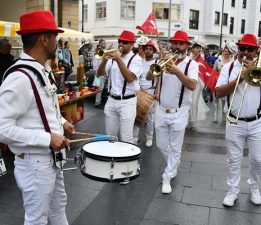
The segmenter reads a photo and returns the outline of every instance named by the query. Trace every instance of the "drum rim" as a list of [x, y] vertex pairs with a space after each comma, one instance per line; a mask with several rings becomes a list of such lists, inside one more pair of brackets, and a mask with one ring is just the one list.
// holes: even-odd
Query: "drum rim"
[[111, 161], [118, 162], [127, 162], [134, 161], [140, 158], [140, 155], [141, 153], [138, 154], [133, 156], [118, 157], [108, 156], [103, 156], [94, 154], [87, 152], [86, 151], [82, 149], [81, 151], [84, 155], [86, 157], [100, 161], [111, 162]]
[[[134, 144], [132, 143], [121, 141], [117, 141], [113, 140], [108, 142], [117, 142], [126, 143], [132, 145], [133, 145], [138, 148], [139, 148], [140, 152], [134, 155], [130, 156], [119, 157], [115, 156], [103, 156], [88, 152], [83, 149], [83, 147], [81, 147], [81, 152], [86, 156], [90, 158], [95, 159], [102, 161], [111, 162], [112, 160], [116, 162], [121, 162], [134, 161], [140, 158], [141, 153], [141, 149]], [[96, 140], [98, 141], [93, 141], [86, 144], [84, 146], [88, 144], [90, 144], [96, 142], [106, 142], [109, 140]]]
[[135, 175], [130, 177], [120, 178], [115, 179], [111, 180], [107, 178], [104, 178], [91, 175], [86, 173], [82, 170], [81, 171], [82, 175], [88, 178], [96, 181], [107, 182], [112, 183], [117, 182], [121, 182], [127, 180], [125, 179], [130, 180], [132, 180], [137, 178], [140, 174], [141, 173], [139, 173]]

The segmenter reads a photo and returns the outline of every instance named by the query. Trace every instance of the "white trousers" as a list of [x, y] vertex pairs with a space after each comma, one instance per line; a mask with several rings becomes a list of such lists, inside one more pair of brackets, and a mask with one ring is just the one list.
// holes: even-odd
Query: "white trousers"
[[68, 225], [67, 218], [65, 212], [65, 207], [67, 203], [67, 196], [65, 192], [64, 183], [63, 172], [53, 166], [53, 160], [51, 155], [29, 154], [25, 154], [24, 159], [20, 159], [19, 157], [15, 156], [15, 168], [14, 173], [18, 187], [22, 192], [23, 199], [25, 212], [25, 218], [24, 225], [46, 225], [48, 218], [52, 225]]
[[120, 100], [116, 100], [110, 97], [109, 97], [106, 103], [104, 110], [105, 116], [105, 120], [106, 134], [110, 135], [117, 136], [118, 132], [120, 133], [120, 137], [119, 138], [121, 141], [133, 143], [133, 132], [134, 122], [136, 117], [136, 113], [137, 97], [135, 97], [128, 99]]
[[259, 181], [259, 177], [261, 169], [261, 119], [252, 122], [248, 122], [238, 121], [238, 125], [230, 124], [228, 121], [226, 124], [226, 142], [228, 150], [228, 172], [227, 183], [231, 191], [236, 192], [234, 193], [239, 193], [240, 189], [239, 187], [240, 181], [241, 171], [241, 160], [243, 156], [243, 149], [246, 142], [249, 150], [250, 168], [250, 176], [248, 180], [248, 184], [254, 187], [258, 185]]
[[[152, 140], [153, 138], [154, 129], [155, 115], [155, 104], [156, 106], [155, 102], [154, 104], [151, 108], [151, 109], [148, 113], [145, 120], [146, 128], [145, 132], [146, 136], [146, 140]], [[134, 125], [133, 138], [135, 143], [136, 142], [138, 141], [139, 132], [140, 130], [140, 127], [136, 125]]]
[[188, 123], [189, 110], [189, 106], [185, 106], [178, 109], [177, 108], [177, 112], [166, 113], [165, 109], [159, 105], [156, 110], [155, 124], [156, 136], [156, 143], [158, 148], [161, 152], [167, 164], [164, 172], [162, 176], [164, 178], [171, 178], [174, 176], [175, 170], [177, 166], [177, 162], [180, 160], [185, 131], [185, 129]]

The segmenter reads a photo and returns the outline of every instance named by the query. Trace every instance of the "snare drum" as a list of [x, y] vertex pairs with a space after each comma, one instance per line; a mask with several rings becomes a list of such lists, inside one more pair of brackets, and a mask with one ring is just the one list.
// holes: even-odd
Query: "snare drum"
[[82, 147], [81, 152], [81, 156], [79, 160], [81, 171], [83, 175], [87, 177], [97, 181], [114, 182], [118, 182], [130, 180], [134, 179], [138, 177], [140, 173], [140, 158], [141, 150], [136, 145], [124, 142], [116, 141], [109, 141], [97, 141], [86, 144]]
[[150, 94], [143, 90], [140, 90], [137, 94], [137, 111], [136, 116], [135, 123], [137, 126], [141, 126], [145, 121], [147, 115], [151, 109], [155, 101], [154, 96]]

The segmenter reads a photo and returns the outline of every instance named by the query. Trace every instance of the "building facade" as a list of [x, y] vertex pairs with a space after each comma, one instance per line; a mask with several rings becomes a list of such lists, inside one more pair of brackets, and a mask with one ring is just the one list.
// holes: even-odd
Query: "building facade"
[[157, 27], [160, 34], [160, 39], [168, 39], [177, 29], [182, 29], [188, 32], [191, 39], [198, 35], [203, 36], [207, 45], [214, 47], [223, 46], [227, 40], [237, 40], [245, 33], [252, 33], [260, 37], [261, 35], [261, 0], [83, 0], [79, 5], [79, 27], [82, 31], [93, 33], [97, 39], [99, 38], [112, 39], [116, 37], [125, 29], [132, 31], [138, 36], [140, 33], [136, 28], [137, 24], [141, 26], [151, 12], [155, 13]]

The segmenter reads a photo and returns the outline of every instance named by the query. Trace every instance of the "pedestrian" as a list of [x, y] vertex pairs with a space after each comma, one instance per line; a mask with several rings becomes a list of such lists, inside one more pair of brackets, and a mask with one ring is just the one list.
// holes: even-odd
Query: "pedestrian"
[[[187, 50], [191, 43], [186, 32], [178, 30], [170, 40], [171, 50], [177, 54], [176, 60], [166, 65], [165, 70], [163, 70], [159, 84], [158, 92], [159, 104], [156, 110], [155, 126], [156, 134], [156, 143], [165, 160], [167, 165], [162, 176], [163, 180], [162, 185], [162, 193], [166, 194], [171, 193], [172, 189], [169, 181], [177, 175], [177, 169], [180, 162], [181, 152], [186, 127], [188, 123], [189, 112], [192, 95], [192, 91], [196, 88], [198, 77], [198, 65], [194, 60], [190, 60], [186, 54]], [[151, 73], [147, 77], [148, 79], [152, 78]]]
[[[206, 119], [206, 114], [209, 110], [208, 106], [205, 103], [202, 94], [202, 92], [205, 86], [204, 82], [201, 78], [199, 75], [196, 89], [193, 91], [192, 96], [192, 101], [190, 107], [190, 114], [188, 128], [189, 129], [196, 132], [197, 122], [201, 120], [201, 121]], [[196, 62], [200, 64], [199, 59], [201, 56], [202, 49], [204, 48], [204, 40], [201, 36], [196, 36], [193, 41], [191, 49], [191, 59], [195, 60]]]
[[[106, 102], [106, 100], [102, 101], [102, 96], [103, 98], [105, 93], [103, 93], [107, 90], [104, 90], [105, 84], [107, 83], [108, 77], [106, 74], [102, 76], [95, 76], [93, 84], [94, 85], [96, 79], [98, 84], [98, 85], [102, 91], [100, 93], [96, 94], [95, 101], [94, 106], [95, 104], [95, 107], [103, 109]], [[101, 50], [103, 50], [103, 52], [106, 48], [106, 42], [104, 39], [100, 39], [96, 48], [96, 51]], [[97, 71], [98, 68], [102, 60], [102, 59], [94, 57], [93, 60], [93, 67], [94, 71]], [[112, 46], [111, 44], [110, 49]], [[103, 94], [103, 96], [101, 95]]]
[[11, 49], [12, 47], [8, 39], [4, 38], [5, 39], [0, 39], [0, 84], [1, 86], [3, 76], [6, 70], [14, 63], [14, 58], [12, 54], [11, 56]]
[[70, 50], [70, 44], [67, 40], [64, 44], [64, 48], [62, 49], [64, 66], [65, 70], [65, 82], [66, 80], [71, 73], [73, 72], [72, 67], [74, 66], [72, 54]]
[[94, 55], [92, 50], [93, 46], [93, 45], [90, 40], [89, 42], [85, 44], [83, 52], [84, 62], [85, 74], [87, 82], [88, 87], [92, 86], [95, 76], [96, 73], [93, 67], [93, 65]]
[[[143, 49], [145, 56], [145, 57], [142, 63], [142, 73], [139, 80], [140, 88], [149, 94], [153, 96], [154, 96], [155, 92], [156, 82], [156, 78], [152, 80], [147, 80], [146, 78], [147, 74], [149, 71], [152, 64], [157, 62], [158, 61], [153, 58], [154, 53], [158, 52], [157, 51], [156, 47], [152, 41], [148, 41], [144, 46], [143, 44]], [[153, 142], [154, 125], [155, 115], [155, 109], [154, 104], [153, 104], [150, 109], [146, 116], [145, 121], [146, 127], [145, 131], [146, 135], [146, 141], [145, 146], [147, 147], [151, 147]], [[139, 132], [140, 128], [136, 124], [134, 127], [134, 143], [137, 144], [138, 140]], [[143, 107], [144, 108], [141, 104], [139, 107]], [[146, 102], [142, 101], [140, 101], [144, 103]]]
[[213, 68], [213, 66], [216, 60], [215, 55], [214, 57], [211, 53], [210, 55], [210, 52], [208, 48], [204, 48], [203, 52], [204, 50], [204, 59], [208, 64], [210, 66]]
[[98, 77], [108, 73], [109, 78], [109, 86], [110, 96], [108, 99], [104, 109], [105, 117], [106, 134], [117, 136], [118, 130], [120, 133], [120, 140], [123, 141], [133, 143], [133, 130], [136, 113], [137, 98], [136, 95], [140, 88], [139, 83], [139, 78], [142, 72], [142, 60], [140, 56], [133, 53], [132, 49], [135, 42], [135, 37], [134, 33], [124, 30], [118, 38], [119, 47], [120, 49], [105, 55], [98, 69], [97, 73]]
[[[222, 51], [222, 53], [215, 62], [214, 66], [213, 67], [214, 70], [220, 73], [220, 72], [225, 64], [230, 62], [234, 61], [234, 56], [235, 50], [233, 50], [235, 43], [231, 42], [227, 42]], [[226, 99], [216, 98], [215, 93], [213, 95], [213, 102], [212, 100], [213, 107], [212, 122], [215, 123], [222, 123], [223, 119], [223, 106], [222, 102]]]
[[[53, 75], [50, 66], [46, 64], [47, 60], [55, 57], [56, 47], [56, 36], [63, 31], [57, 27], [55, 20], [51, 12], [47, 11], [35, 11], [21, 15], [20, 20], [20, 30], [16, 32], [21, 36], [24, 51], [21, 55], [19, 60], [8, 70], [4, 76], [4, 80], [0, 88], [0, 141], [8, 145], [10, 149], [15, 155], [15, 166], [14, 173], [17, 184], [22, 193], [25, 213], [24, 224], [28, 225], [47, 224], [47, 218], [52, 225], [67, 225], [68, 223], [65, 210], [67, 198], [64, 186], [64, 179], [62, 170], [55, 167], [53, 155], [64, 148], [69, 145], [68, 139], [64, 136], [63, 131], [71, 134], [75, 132], [73, 125], [61, 117]], [[19, 67], [21, 69], [13, 69]]]
[[[256, 59], [259, 47], [257, 43], [257, 38], [252, 34], [244, 34], [240, 40], [236, 43], [238, 47], [238, 53], [237, 58], [235, 61], [225, 64], [222, 69], [216, 86], [216, 96], [219, 98], [226, 97], [224, 111], [228, 116], [229, 121], [226, 122], [226, 135], [225, 135], [228, 154], [228, 167], [227, 184], [229, 188], [228, 192], [223, 201], [223, 205], [228, 206], [233, 206], [238, 197], [240, 190], [241, 162], [245, 145], [246, 143], [249, 151], [250, 167], [250, 175], [247, 181], [249, 185], [251, 198], [250, 198], [251, 202], [257, 205], [261, 205], [261, 198], [258, 185], [261, 167], [261, 155], [260, 151], [261, 141], [261, 119], [260, 121], [261, 98], [260, 85], [256, 86], [249, 85], [245, 94], [244, 101], [242, 94], [246, 83], [245, 81], [248, 70], [256, 67]], [[239, 112], [239, 118], [237, 122], [233, 121]], [[239, 83], [236, 88], [237, 78], [239, 78]], [[238, 108], [243, 100], [241, 110]], [[230, 113], [227, 110], [231, 107]], [[234, 99], [232, 103], [232, 95]], [[235, 89], [235, 94], [233, 94]]]

